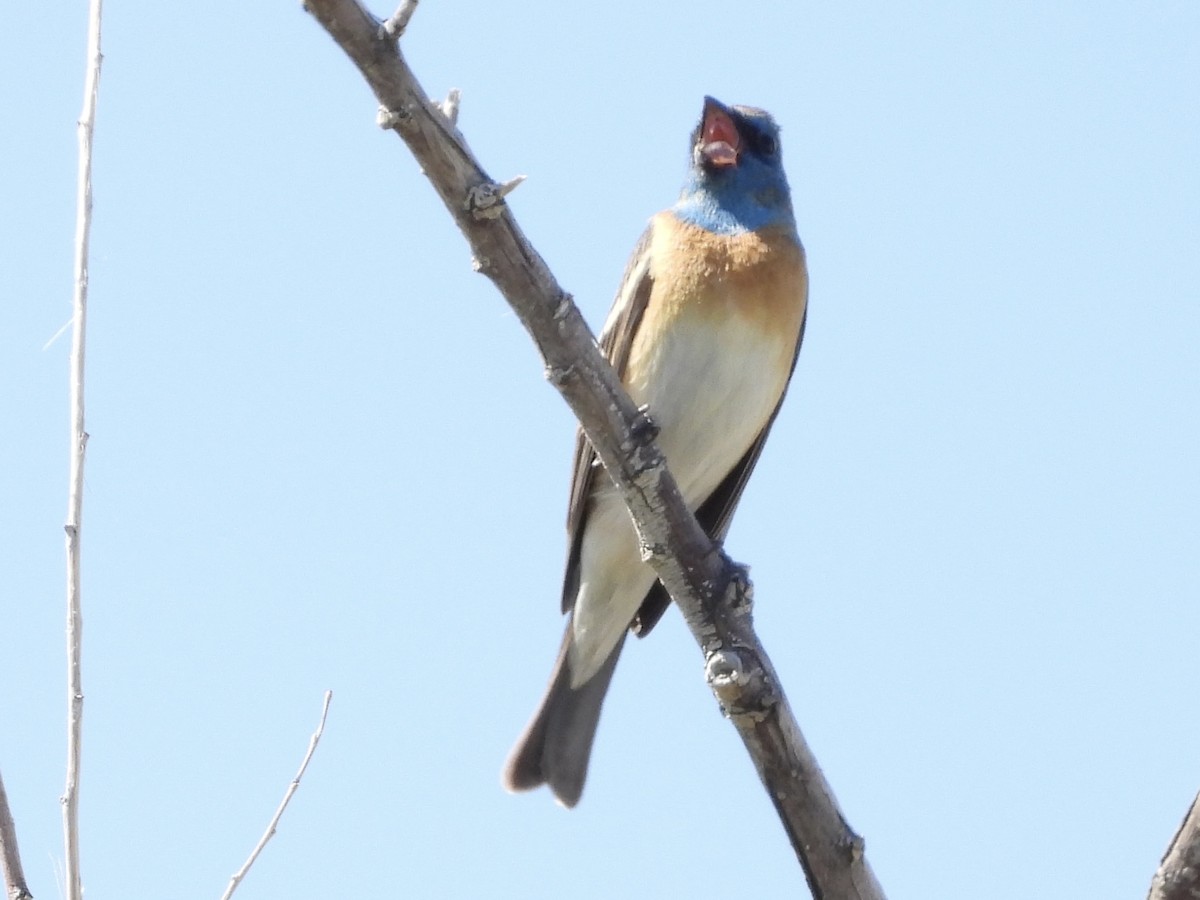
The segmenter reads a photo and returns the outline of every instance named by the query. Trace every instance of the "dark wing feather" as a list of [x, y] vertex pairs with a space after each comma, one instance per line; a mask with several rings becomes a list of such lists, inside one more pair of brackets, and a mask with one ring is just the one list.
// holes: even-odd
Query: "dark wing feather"
[[[633, 339], [649, 300], [653, 284], [650, 272], [649, 250], [651, 239], [652, 224], [643, 233], [629, 259], [619, 290], [598, 341], [599, 348], [619, 377], [623, 380]], [[567, 521], [568, 543], [569, 548], [563, 586], [562, 609], [566, 613], [572, 606], [579, 587], [579, 558], [591, 494], [597, 477], [604, 477], [603, 468], [582, 429], [577, 429]]]
[[[697, 520], [706, 533], [715, 541], [723, 541], [728, 531], [736, 507], [759, 458], [773, 423], [781, 408], [786, 391], [786, 386], [769, 420], [744, 456], [696, 511]], [[661, 582], [656, 582], [641, 606], [630, 628], [639, 638], [648, 634], [670, 605], [671, 599]], [[803, 339], [807, 315], [807, 309], [801, 324], [788, 382], [794, 371]]]

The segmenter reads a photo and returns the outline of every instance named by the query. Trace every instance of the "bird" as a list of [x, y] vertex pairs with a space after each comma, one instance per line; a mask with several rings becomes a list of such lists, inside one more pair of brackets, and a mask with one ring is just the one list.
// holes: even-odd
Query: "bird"
[[[768, 112], [749, 106], [729, 106], [705, 96], [700, 120], [692, 134], [690, 166], [676, 204], [652, 217], [633, 253], [597, 343], [634, 402], [645, 409], [657, 430], [657, 442], [687, 504], [712, 540], [723, 541], [748, 479], [759, 458], [795, 368], [806, 324], [808, 287], [806, 256], [798, 234], [782, 160], [779, 128]], [[548, 785], [560, 806], [574, 807], [581, 798], [602, 705], [628, 632], [646, 636], [670, 605], [670, 597], [640, 555], [637, 537], [625, 503], [581, 430], [577, 434], [567, 521], [568, 547], [561, 607], [569, 619], [546, 694], [506, 762], [502, 783], [511, 792]]]

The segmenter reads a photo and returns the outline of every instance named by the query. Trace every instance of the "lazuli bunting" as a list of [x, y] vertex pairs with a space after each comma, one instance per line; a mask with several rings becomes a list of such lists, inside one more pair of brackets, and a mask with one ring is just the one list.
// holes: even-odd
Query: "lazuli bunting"
[[[691, 166], [681, 195], [675, 206], [654, 216], [635, 250], [598, 343], [636, 404], [645, 406], [659, 430], [658, 443], [688, 505], [712, 539], [722, 540], [778, 411], [798, 355], [806, 318], [807, 272], [782, 165], [778, 126], [765, 111], [705, 99], [701, 121], [693, 134]], [[568, 516], [568, 552], [562, 603], [570, 618], [547, 693], [507, 763], [503, 781], [510, 790], [525, 790], [547, 783], [561, 804], [571, 807], [580, 799], [602, 703], [628, 631], [644, 637], [671, 602], [652, 569], [640, 560], [638, 541], [627, 508], [581, 431], [577, 439]]]

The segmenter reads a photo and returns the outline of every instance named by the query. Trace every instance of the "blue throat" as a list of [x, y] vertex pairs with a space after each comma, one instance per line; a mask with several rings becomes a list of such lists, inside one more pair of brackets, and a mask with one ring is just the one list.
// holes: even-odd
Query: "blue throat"
[[679, 199], [672, 210], [679, 219], [715, 234], [734, 235], [761, 230], [770, 227], [783, 227], [795, 232], [795, 223], [786, 178], [781, 168], [769, 166], [756, 159], [744, 157], [736, 168], [709, 172], [697, 165], [692, 166]]

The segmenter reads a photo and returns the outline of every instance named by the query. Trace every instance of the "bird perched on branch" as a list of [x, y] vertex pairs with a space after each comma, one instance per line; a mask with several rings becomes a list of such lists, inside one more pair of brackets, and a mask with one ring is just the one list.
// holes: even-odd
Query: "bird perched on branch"
[[[645, 406], [658, 431], [658, 444], [686, 502], [712, 539], [722, 540], [784, 396], [800, 348], [806, 315], [807, 274], [781, 158], [778, 126], [766, 111], [705, 99], [701, 120], [692, 137], [691, 163], [683, 190], [675, 206], [654, 216], [634, 252], [598, 343], [635, 403]], [[671, 602], [652, 569], [641, 561], [636, 534], [622, 496], [601, 468], [585, 435], [578, 434], [568, 515], [568, 551], [562, 603], [570, 618], [546, 695], [505, 766], [504, 781], [509, 790], [527, 790], [547, 783], [561, 804], [574, 807], [581, 796], [601, 707], [628, 630], [644, 637]]]

